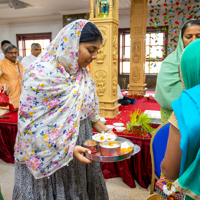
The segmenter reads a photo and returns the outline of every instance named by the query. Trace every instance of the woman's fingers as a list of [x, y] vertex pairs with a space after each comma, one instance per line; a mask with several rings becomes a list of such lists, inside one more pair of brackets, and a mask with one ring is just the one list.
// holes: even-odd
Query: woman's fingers
[[90, 153], [90, 150], [81, 146], [75, 146], [74, 151], [74, 157], [82, 164], [90, 164], [94, 162], [85, 157], [85, 153]]

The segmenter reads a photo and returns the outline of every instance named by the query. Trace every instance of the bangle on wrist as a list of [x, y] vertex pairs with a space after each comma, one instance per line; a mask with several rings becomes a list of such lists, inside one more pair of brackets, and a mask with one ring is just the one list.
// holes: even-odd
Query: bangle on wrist
[[109, 130], [108, 128], [105, 132], [105, 133], [109, 131]]

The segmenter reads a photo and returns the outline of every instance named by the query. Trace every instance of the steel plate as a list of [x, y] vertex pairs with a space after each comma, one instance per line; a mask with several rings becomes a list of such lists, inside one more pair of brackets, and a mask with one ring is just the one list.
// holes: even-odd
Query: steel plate
[[[103, 156], [99, 154], [100, 155], [94, 154], [89, 154], [87, 153], [85, 154], [88, 159], [101, 162], [115, 162], [124, 160], [130, 158], [133, 154], [134, 156], [134, 148], [132, 151], [126, 154], [115, 156]], [[121, 143], [126, 142], [128, 143], [130, 147], [134, 147], [135, 146], [130, 140], [120, 137], [116, 137], [118, 138], [114, 141], [116, 141]]]

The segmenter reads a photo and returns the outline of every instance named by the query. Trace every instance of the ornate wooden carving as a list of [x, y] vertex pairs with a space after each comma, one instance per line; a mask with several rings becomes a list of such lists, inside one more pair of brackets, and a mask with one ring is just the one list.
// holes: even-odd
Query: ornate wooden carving
[[92, 0], [90, 2], [90, 19], [94, 18], [94, 1]]
[[132, 56], [133, 62], [138, 63], [140, 58], [141, 58], [141, 41], [133, 40], [132, 45], [132, 49], [131, 47], [132, 51]]
[[118, 46], [118, 31], [116, 26], [114, 27], [113, 40], [113, 63], [116, 63], [118, 59], [118, 48], [117, 50]]
[[[103, 6], [98, 11], [100, 4], [97, 3], [101, 0], [90, 0], [90, 2], [93, 1], [91, 4], [92, 6], [94, 1], [96, 6], [94, 6], [96, 14], [94, 18], [89, 19], [98, 27], [102, 34], [103, 39], [103, 43], [98, 51], [97, 55], [97, 59], [91, 63], [91, 75], [96, 85], [97, 93], [99, 101], [99, 106], [100, 110], [99, 114], [101, 117], [112, 118], [119, 114], [119, 108], [120, 104], [118, 104], [117, 90], [118, 74], [118, 27], [119, 23], [118, 18], [119, 0], [108, 0], [105, 2], [109, 3], [109, 14], [105, 8], [102, 14], [102, 10]], [[91, 16], [94, 12], [94, 11], [90, 11]]]
[[105, 50], [106, 42], [107, 44], [107, 39], [106, 32], [107, 34], [106, 27], [102, 26], [100, 26], [98, 27], [102, 34], [103, 40], [102, 46], [101, 44], [99, 51], [98, 49], [97, 58], [97, 60], [96, 60], [98, 64], [102, 64], [103, 63], [106, 56]]
[[118, 71], [114, 70], [113, 77], [113, 81], [112, 88], [113, 86], [112, 92], [113, 90], [113, 96], [116, 96], [117, 94], [117, 85], [118, 83], [117, 72]]
[[145, 86], [144, 82], [145, 72], [144, 68], [145, 64], [145, 53], [146, 49], [145, 44], [146, 33], [147, 13], [147, 0], [131, 0], [131, 24], [130, 35], [131, 39], [130, 66], [129, 90], [129, 94], [144, 94], [145, 92]]
[[107, 73], [106, 72], [102, 70], [99, 70], [95, 72], [95, 80], [97, 92], [98, 97], [99, 96], [103, 96], [105, 91], [106, 91], [107, 83], [106, 85], [106, 81]]
[[132, 80], [134, 83], [138, 83], [140, 80], [140, 71], [141, 71], [140, 67], [137, 66], [132, 68], [133, 73]]

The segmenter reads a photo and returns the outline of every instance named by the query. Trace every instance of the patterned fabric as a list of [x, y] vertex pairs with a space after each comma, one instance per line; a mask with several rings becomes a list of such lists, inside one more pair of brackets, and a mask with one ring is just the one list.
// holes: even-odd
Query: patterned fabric
[[166, 122], [166, 120], [167, 122], [172, 113], [172, 110], [170, 110], [161, 106], [161, 110], [160, 108], [161, 114], [161, 119], [162, 123]]
[[[8, 59], [4, 58], [4, 59], [0, 61], [0, 70], [2, 71], [2, 75], [0, 78], [0, 84], [4, 84], [9, 85], [10, 90], [9, 99], [12, 104], [13, 104], [14, 108], [18, 108], [19, 106], [20, 97], [21, 91], [21, 84], [23, 71], [23, 67], [20, 62], [16, 62], [18, 63], [16, 65]], [[18, 66], [18, 70], [17, 68]]]
[[[173, 186], [173, 182], [172, 184], [168, 179], [166, 179], [163, 173], [161, 173], [161, 175], [160, 179], [156, 182], [155, 186], [155, 190], [160, 193], [160, 194], [162, 197], [162, 199], [165, 199], [170, 200], [168, 199], [172, 200], [170, 199], [177, 200], [183, 200], [185, 196], [186, 195], [184, 195], [177, 190], [175, 191], [177, 192], [172, 192], [172, 194], [170, 195], [165, 194], [166, 190], [165, 192], [163, 191], [165, 186], [166, 188], [168, 184], [169, 186], [167, 187]], [[170, 191], [172, 191], [169, 188], [167, 189]]]
[[175, 112], [173, 112], [170, 117], [168, 121], [174, 126], [178, 129], [179, 129], [177, 119], [174, 113]]
[[[107, 200], [108, 196], [107, 192], [104, 178], [101, 172], [100, 163], [96, 162], [91, 164], [81, 164], [74, 158], [69, 164], [69, 166], [66, 166], [57, 171], [48, 178], [36, 179], [34, 178], [25, 164], [15, 163], [15, 181], [13, 193], [13, 200], [76, 200]], [[76, 144], [81, 145], [83, 140], [87, 139], [92, 137], [92, 132], [91, 123], [89, 117], [81, 122], [78, 139]]]
[[15, 161], [21, 163], [25, 163], [35, 178], [41, 178], [49, 176], [62, 167], [66, 166], [73, 158], [73, 152], [79, 132], [80, 120], [90, 117], [91, 121], [95, 122], [99, 120], [99, 108], [95, 85], [89, 73], [88, 68], [78, 68], [78, 61], [79, 41], [81, 32], [84, 26], [89, 21], [85, 20], [77, 20], [68, 25], [61, 30], [55, 38], [36, 60], [36, 61], [24, 69], [23, 82], [23, 87], [20, 100], [18, 123], [18, 132], [15, 147]]

